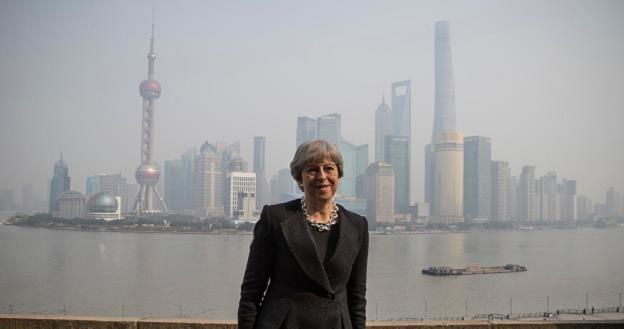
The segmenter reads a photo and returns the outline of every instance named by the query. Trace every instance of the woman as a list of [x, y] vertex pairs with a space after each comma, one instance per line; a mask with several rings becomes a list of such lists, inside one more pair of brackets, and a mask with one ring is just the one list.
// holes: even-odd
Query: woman
[[242, 285], [238, 313], [238, 328], [246, 329], [277, 328], [309, 328], [338, 329], [365, 328], [366, 278], [368, 247], [368, 228], [366, 219], [336, 204], [334, 198], [340, 179], [343, 175], [343, 159], [336, 147], [323, 140], [311, 140], [300, 145], [290, 165], [291, 174], [304, 194], [302, 198], [285, 203], [264, 207], [256, 226]]

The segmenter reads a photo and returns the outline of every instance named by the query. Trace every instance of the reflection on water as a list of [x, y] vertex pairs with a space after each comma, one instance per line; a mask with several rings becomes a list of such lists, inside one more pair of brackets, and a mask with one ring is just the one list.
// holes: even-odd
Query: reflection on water
[[[588, 294], [590, 306], [616, 306], [619, 302], [619, 292], [624, 292], [624, 260], [621, 255], [624, 230], [577, 229], [569, 230], [477, 232], [470, 233], [371, 235], [368, 277], [368, 318], [381, 319], [404, 317], [425, 317], [425, 303], [428, 317], [463, 316], [467, 302], [469, 315], [484, 313], [509, 313], [512, 301], [514, 313], [545, 311], [547, 295], [551, 309], [584, 307]], [[219, 319], [235, 319], [241, 280], [251, 239], [251, 235], [211, 235], [91, 232], [71, 232], [7, 226], [0, 226], [0, 313], [8, 313], [11, 304], [14, 312], [37, 313], [60, 313], [65, 308], [69, 314], [167, 316], [205, 317]], [[459, 267], [476, 264], [484, 266], [503, 265], [509, 263], [526, 265], [529, 271], [521, 273], [443, 277], [422, 276], [421, 269], [430, 266], [446, 266]]]

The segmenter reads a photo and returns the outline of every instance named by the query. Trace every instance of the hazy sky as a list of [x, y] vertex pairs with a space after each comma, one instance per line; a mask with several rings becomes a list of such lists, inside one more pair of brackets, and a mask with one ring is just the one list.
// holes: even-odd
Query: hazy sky
[[164, 88], [155, 113], [155, 158], [162, 167], [165, 160], [176, 159], [190, 147], [199, 148], [204, 141], [241, 142], [242, 154], [251, 166], [252, 136], [266, 136], [268, 175], [288, 166], [295, 147], [296, 117], [304, 115], [313, 117], [334, 112], [341, 113], [343, 137], [357, 144], [369, 143], [371, 160], [374, 154], [374, 111], [394, 81], [412, 79], [413, 175], [412, 179], [413, 201], [424, 199], [424, 145], [430, 141], [433, 118], [433, 45], [434, 21], [449, 20], [455, 82], [458, 128], [466, 134], [492, 137], [494, 159], [509, 161], [515, 176], [526, 163], [537, 166], [537, 176], [556, 169], [558, 176], [578, 180], [578, 193], [591, 196], [595, 202], [604, 202], [604, 192], [610, 185], [624, 192], [624, 62], [624, 1], [437, 1], [81, 1], [0, 1], [0, 7], [0, 188], [15, 189], [19, 202], [22, 183], [33, 183], [40, 198], [47, 197], [47, 182], [61, 151], [69, 165], [73, 189], [84, 192], [86, 177], [98, 173], [121, 173], [133, 183], [140, 156], [141, 102], [137, 86], [146, 76], [153, 6], [156, 10], [156, 78]]

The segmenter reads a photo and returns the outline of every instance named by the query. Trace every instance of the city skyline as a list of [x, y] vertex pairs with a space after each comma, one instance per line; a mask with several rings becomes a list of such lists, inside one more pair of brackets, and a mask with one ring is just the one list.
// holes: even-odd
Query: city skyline
[[[534, 166], [536, 179], [554, 169], [559, 177], [577, 180], [577, 192], [599, 202], [610, 185], [624, 191], [624, 175], [618, 170], [624, 163], [624, 155], [616, 150], [624, 137], [621, 127], [622, 119], [624, 68], [618, 60], [624, 53], [619, 41], [624, 35], [622, 3], [606, 1], [594, 3], [549, 1], [487, 7], [488, 2], [475, 1], [472, 6], [450, 2], [417, 2], [402, 9], [386, 4], [361, 4], [351, 12], [339, 5], [323, 3], [307, 8], [270, 9], [254, 4], [195, 4], [174, 9], [170, 3], [155, 1], [156, 18], [159, 29], [159, 80], [166, 82], [164, 97], [159, 98], [155, 160], [162, 166], [165, 161], [176, 159], [190, 147], [197, 147], [205, 141], [241, 142], [241, 155], [248, 161], [252, 160], [253, 136], [266, 136], [266, 179], [288, 166], [295, 147], [296, 117], [303, 116], [317, 117], [330, 113], [341, 113], [342, 134], [355, 144], [374, 146], [374, 112], [382, 95], [388, 99], [390, 83], [411, 79], [412, 166], [411, 201], [424, 201], [424, 170], [423, 147], [430, 141], [433, 118], [433, 23], [439, 19], [448, 20], [452, 27], [453, 59], [458, 129], [467, 136], [478, 135], [492, 138], [492, 159], [509, 162], [512, 175], [518, 176], [524, 165]], [[149, 38], [151, 2], [91, 4], [70, 1], [56, 4], [26, 4], [11, 1], [3, 4], [1, 38], [7, 45], [7, 55], [0, 60], [0, 66], [6, 74], [1, 78], [0, 129], [4, 141], [0, 149], [3, 159], [0, 188], [20, 191], [23, 184], [33, 184], [36, 195], [45, 199], [50, 166], [62, 151], [80, 192], [87, 177], [99, 173], [119, 173], [133, 181], [140, 116], [136, 82], [144, 77], [145, 43]], [[277, 23], [264, 25], [252, 18], [260, 9], [267, 18], [277, 18]], [[245, 25], [224, 24], [238, 15], [247, 20]], [[376, 21], [378, 13], [395, 15], [397, 19]], [[267, 35], [253, 40], [257, 26]], [[217, 22], [209, 24], [203, 15], [215, 15]], [[325, 23], [324, 27], [313, 25], [317, 18]], [[293, 24], [292, 32], [282, 28]], [[215, 28], [221, 22], [226, 28]]]

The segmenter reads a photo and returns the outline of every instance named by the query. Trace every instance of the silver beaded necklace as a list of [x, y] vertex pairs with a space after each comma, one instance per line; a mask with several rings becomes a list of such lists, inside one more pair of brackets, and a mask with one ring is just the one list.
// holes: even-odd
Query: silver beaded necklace
[[331, 227], [337, 223], [336, 219], [338, 218], [338, 208], [336, 202], [332, 200], [332, 210], [330, 214], [330, 219], [328, 223], [319, 223], [314, 220], [309, 213], [306, 207], [305, 196], [302, 196], [301, 201], [301, 208], [305, 217], [306, 221], [310, 227], [319, 232], [323, 232], [331, 230]]

